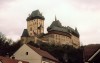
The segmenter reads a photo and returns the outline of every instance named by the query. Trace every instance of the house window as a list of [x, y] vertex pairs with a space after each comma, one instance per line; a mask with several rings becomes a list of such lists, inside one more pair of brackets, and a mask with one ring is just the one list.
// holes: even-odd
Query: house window
[[26, 55], [28, 55], [28, 52], [26, 52]]

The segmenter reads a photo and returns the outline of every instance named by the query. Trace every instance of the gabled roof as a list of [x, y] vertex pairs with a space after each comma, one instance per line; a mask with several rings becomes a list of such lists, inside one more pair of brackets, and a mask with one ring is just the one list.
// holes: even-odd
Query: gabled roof
[[42, 50], [39, 48], [37, 48], [28, 44], [27, 45], [36, 52], [43, 57], [50, 59], [54, 61], [58, 62], [58, 59], [57, 59], [47, 52], [43, 50]]
[[92, 45], [88, 45], [84, 47], [84, 51], [85, 61], [88, 61], [90, 57], [92, 57], [100, 48], [100, 44], [90, 44]]
[[38, 19], [43, 19], [44, 20], [45, 19], [43, 15], [42, 16], [42, 12], [41, 14], [39, 10], [36, 10], [32, 12], [30, 16], [29, 14], [29, 17], [25, 20], [29, 21], [33, 19], [40, 18]]
[[28, 62], [20, 60], [12, 59], [11, 59], [7, 57], [0, 56], [0, 61], [3, 63], [21, 63], [19, 62], [26, 63], [30, 63]]
[[29, 30], [25, 29], [24, 30], [21, 37], [29, 37], [28, 31]]
[[97, 50], [99, 51], [97, 51], [90, 57], [88, 61], [90, 61], [96, 57], [98, 55], [100, 59], [100, 49]]

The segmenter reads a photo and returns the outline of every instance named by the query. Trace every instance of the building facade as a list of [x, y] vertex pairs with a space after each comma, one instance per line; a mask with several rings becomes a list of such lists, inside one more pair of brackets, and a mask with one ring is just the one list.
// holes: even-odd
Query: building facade
[[22, 60], [26, 61], [30, 63], [59, 63], [58, 59], [57, 59], [47, 52], [33, 46], [26, 44], [25, 44], [19, 48], [11, 57], [11, 58], [14, 57], [15, 59]]
[[25, 20], [27, 20], [27, 29], [24, 29], [23, 33], [21, 37], [21, 39], [23, 42], [24, 43], [29, 43], [27, 42], [32, 41], [37, 42], [38, 40], [44, 42], [52, 44], [59, 45], [65, 44], [74, 46], [75, 47], [79, 47], [80, 46], [80, 42], [79, 37], [80, 36], [78, 31], [77, 28], [74, 29], [68, 26], [66, 27], [62, 26], [62, 25], [59, 20], [57, 20], [56, 16], [55, 19], [52, 23], [47, 29], [48, 32], [46, 33], [44, 33], [44, 22], [45, 18], [44, 17], [40, 12], [39, 10], [36, 10], [32, 12], [30, 16], [29, 14], [29, 17]]

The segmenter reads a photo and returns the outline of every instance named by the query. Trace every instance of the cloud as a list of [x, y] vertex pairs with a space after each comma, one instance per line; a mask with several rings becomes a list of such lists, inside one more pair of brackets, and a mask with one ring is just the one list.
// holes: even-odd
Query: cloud
[[14, 1], [17, 1], [15, 0], [0, 0], [0, 9], [1, 9], [5, 7], [10, 3]]
[[[89, 44], [93, 44], [100, 43], [99, 36], [100, 38], [99, 33], [100, 35], [100, 29], [99, 31], [100, 26], [98, 25], [96, 26], [95, 24], [93, 27], [93, 25], [89, 27], [84, 30], [79, 30], [80, 32], [80, 41], [83, 42], [84, 45]], [[84, 26], [84, 28], [85, 28], [85, 27]]]
[[0, 4], [5, 4], [3, 3], [14, 1], [12, 0], [0, 0]]
[[75, 7], [78, 9], [83, 10], [96, 11], [100, 10], [100, 0], [70, 0], [70, 3]]
[[100, 33], [100, 29], [99, 31], [100, 26], [99, 23], [100, 19], [99, 15], [100, 17], [100, 12], [98, 11], [99, 9], [99, 5], [98, 1], [99, 3], [100, 1], [96, 0], [91, 0], [91, 3], [90, 0], [42, 0], [44, 1], [40, 0], [3, 0], [1, 1], [0, 2], [1, 3], [2, 3], [0, 10], [0, 31], [4, 33], [6, 36], [15, 40], [17, 40], [19, 36], [20, 37], [22, 33], [24, 28], [27, 28], [27, 24], [26, 19], [30, 13], [34, 10], [39, 9], [43, 14], [45, 18], [45, 30], [46, 32], [46, 28], [51, 24], [54, 19], [54, 18], [56, 14], [58, 21], [59, 19], [62, 24], [62, 25], [66, 26], [70, 26], [74, 28], [77, 27], [81, 36], [80, 37], [81, 40], [79, 41], [83, 42], [83, 44], [97, 43], [99, 43], [100, 41], [98, 37], [100, 37], [99, 35]]
[[76, 1], [80, 3], [89, 4], [95, 4], [95, 5], [99, 4], [100, 0], [74, 0], [72, 1]]

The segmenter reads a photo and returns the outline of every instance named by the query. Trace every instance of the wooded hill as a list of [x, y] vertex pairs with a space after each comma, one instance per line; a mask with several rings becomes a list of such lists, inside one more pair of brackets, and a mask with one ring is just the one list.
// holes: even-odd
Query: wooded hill
[[[56, 58], [59, 59], [60, 62], [63, 63], [83, 63], [83, 47], [81, 47], [77, 49], [72, 46], [66, 45], [57, 45], [45, 43], [39, 41], [38, 43], [31, 42], [27, 43], [35, 47], [37, 47], [48, 52]], [[3, 56], [9, 56], [13, 55], [13, 53], [17, 51], [22, 45], [21, 41], [19, 40], [15, 42], [10, 39], [8, 39], [3, 35], [5, 34], [0, 33], [0, 55]]]

